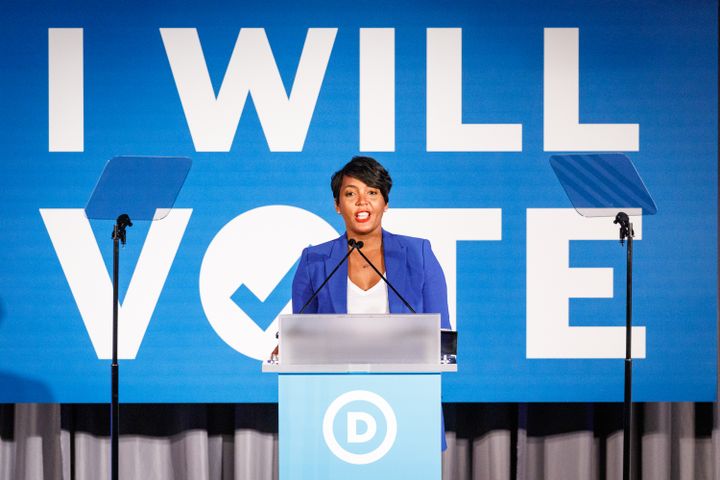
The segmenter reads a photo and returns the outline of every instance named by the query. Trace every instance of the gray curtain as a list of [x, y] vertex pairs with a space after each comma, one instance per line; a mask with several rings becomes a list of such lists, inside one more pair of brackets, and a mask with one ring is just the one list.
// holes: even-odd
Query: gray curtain
[[[443, 479], [464, 480], [610, 480], [621, 479], [622, 445], [621, 404], [444, 404], [448, 449], [443, 455]], [[121, 412], [121, 479], [273, 480], [278, 478], [277, 406], [264, 404], [239, 404], [235, 405], [123, 405]], [[102, 405], [18, 404], [0, 406], [0, 480], [25, 480], [58, 479], [95, 480], [107, 477], [109, 470], [108, 408]], [[633, 440], [634, 478], [646, 480], [720, 480], [720, 444], [717, 403], [654, 403], [636, 405], [634, 410], [635, 436]]]

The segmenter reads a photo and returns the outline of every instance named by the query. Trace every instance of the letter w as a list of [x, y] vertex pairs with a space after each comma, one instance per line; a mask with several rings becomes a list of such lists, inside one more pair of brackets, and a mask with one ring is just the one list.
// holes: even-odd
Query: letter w
[[248, 93], [252, 94], [253, 101], [270, 150], [280, 152], [302, 151], [304, 143], [337, 32], [337, 28], [309, 28], [289, 98], [286, 92], [264, 29], [260, 28], [241, 28], [216, 99], [197, 31], [193, 28], [161, 28], [160, 31], [196, 151], [230, 151]]
[[[99, 359], [110, 359], [112, 354], [112, 281], [105, 267], [100, 250], [83, 209], [40, 209], [40, 212], [94, 348]], [[122, 359], [135, 359], [193, 209], [172, 209], [166, 218], [152, 223], [130, 282], [123, 304], [119, 306], [118, 357]]]

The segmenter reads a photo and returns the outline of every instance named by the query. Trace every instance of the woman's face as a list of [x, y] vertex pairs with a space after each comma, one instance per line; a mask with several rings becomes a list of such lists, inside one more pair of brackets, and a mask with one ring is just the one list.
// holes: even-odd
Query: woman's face
[[360, 180], [353, 177], [344, 176], [341, 184], [338, 202], [336, 206], [337, 210], [343, 217], [349, 237], [356, 236], [365, 236], [380, 232], [382, 216], [388, 207], [381, 192], [378, 188], [368, 186]]

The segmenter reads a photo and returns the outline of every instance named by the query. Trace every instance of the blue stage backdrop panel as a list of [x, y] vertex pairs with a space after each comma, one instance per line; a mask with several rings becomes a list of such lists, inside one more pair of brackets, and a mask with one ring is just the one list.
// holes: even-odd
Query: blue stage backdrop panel
[[275, 317], [289, 309], [290, 285], [301, 249], [342, 234], [343, 225], [332, 204], [328, 178], [353, 155], [363, 153], [377, 157], [390, 171], [395, 182], [385, 223], [389, 231], [429, 238], [447, 276], [452, 325], [458, 329], [459, 373], [443, 377], [444, 401], [618, 401], [622, 399], [625, 254], [611, 219], [583, 219], [572, 209], [548, 162], [551, 154], [623, 153], [631, 158], [658, 206], [658, 215], [633, 219], [636, 231], [634, 285], [634, 399], [638, 401], [709, 401], [715, 399], [717, 371], [717, 2], [531, 2], [277, 2], [78, 2], [10, 3], [1, 19], [2, 71], [0, 75], [2, 244], [0, 261], [0, 402], [109, 402], [111, 221], [88, 221], [82, 210], [106, 161], [116, 155], [185, 156], [194, 163], [172, 213], [160, 221], [133, 225], [121, 255], [120, 357], [122, 402], [276, 402], [276, 376], [260, 374], [260, 363], [274, 347]]

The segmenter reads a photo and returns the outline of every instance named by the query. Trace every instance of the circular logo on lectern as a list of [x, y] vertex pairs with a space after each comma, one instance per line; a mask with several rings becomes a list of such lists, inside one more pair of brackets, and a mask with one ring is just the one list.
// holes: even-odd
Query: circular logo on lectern
[[[323, 419], [323, 434], [325, 442], [332, 453], [340, 459], [348, 463], [358, 465], [369, 464], [377, 461], [386, 455], [393, 445], [397, 435], [397, 420], [393, 409], [385, 399], [376, 393], [364, 390], [353, 390], [339, 396], [328, 406]], [[377, 443], [378, 427], [378, 420], [374, 414], [369, 412], [367, 408], [362, 408], [363, 404], [370, 404], [382, 415], [385, 426], [385, 435], [378, 445], [370, 451], [361, 453], [352, 452], [341, 446], [335, 434], [335, 421], [342, 409], [346, 420], [346, 445], [367, 445]], [[343, 409], [350, 404], [351, 408]]]

